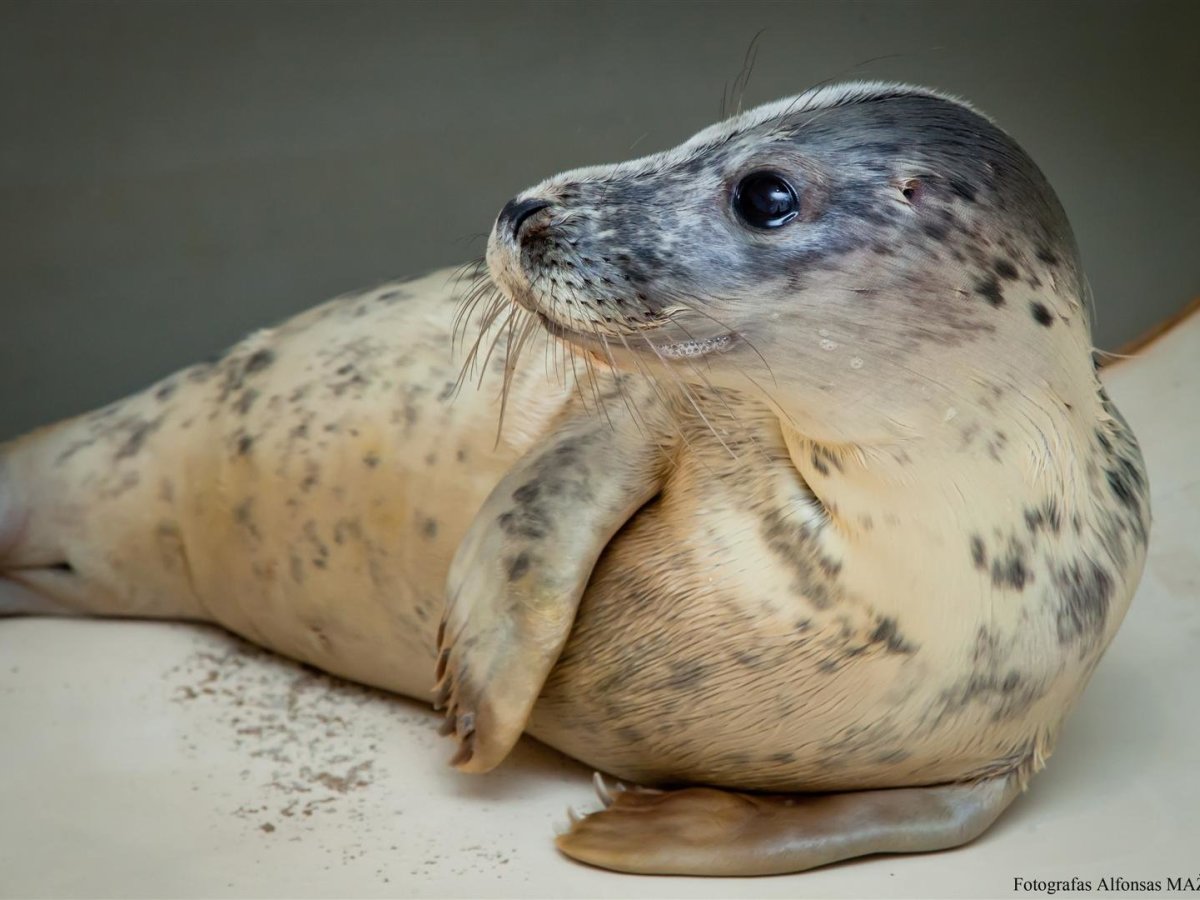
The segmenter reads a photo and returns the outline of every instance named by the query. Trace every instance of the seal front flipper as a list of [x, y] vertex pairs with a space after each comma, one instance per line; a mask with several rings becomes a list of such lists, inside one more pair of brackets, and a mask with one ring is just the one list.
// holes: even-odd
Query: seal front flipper
[[909, 853], [942, 850], [968, 843], [986, 830], [1021, 791], [1021, 778], [1015, 773], [966, 783], [828, 794], [757, 795], [705, 788], [657, 791], [636, 788], [609, 793], [599, 784], [598, 790], [606, 808], [574, 822], [568, 832], [557, 839], [559, 850], [576, 860], [607, 869], [638, 874], [725, 876], [749, 876], [794, 873], [856, 857], [880, 853]]
[[520, 737], [535, 702], [570, 633], [577, 608], [593, 568], [612, 536], [660, 487], [665, 459], [661, 448], [642, 431], [645, 424], [611, 411], [608, 417], [582, 413], [571, 418], [515, 465], [488, 497], [459, 546], [448, 576], [446, 608], [439, 633], [434, 706], [447, 708], [443, 734], [455, 733], [461, 747], [451, 763], [466, 771], [485, 772], [499, 763]]

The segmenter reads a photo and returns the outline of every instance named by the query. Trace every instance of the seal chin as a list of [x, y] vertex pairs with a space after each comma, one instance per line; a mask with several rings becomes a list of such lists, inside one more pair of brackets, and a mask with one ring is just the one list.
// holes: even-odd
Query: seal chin
[[657, 350], [664, 358], [680, 360], [700, 358], [713, 354], [727, 351], [735, 344], [737, 335], [730, 333], [726, 333], [714, 337], [701, 339], [694, 339], [658, 346]]
[[683, 340], [675, 341], [656, 338], [646, 331], [624, 336], [581, 332], [561, 324], [536, 309], [534, 311], [545, 330], [553, 336], [587, 351], [612, 356], [628, 353], [658, 358], [663, 361], [689, 361], [728, 351], [736, 345], [739, 336], [730, 331], [707, 337], [689, 336]]

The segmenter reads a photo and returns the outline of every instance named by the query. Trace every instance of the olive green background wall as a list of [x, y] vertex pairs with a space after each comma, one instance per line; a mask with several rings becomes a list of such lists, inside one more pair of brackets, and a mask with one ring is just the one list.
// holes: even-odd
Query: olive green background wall
[[1199, 22], [1189, 3], [519, 3], [227, 3], [2, 3], [0, 13], [0, 437], [101, 404], [228, 344], [244, 333], [345, 290], [462, 261], [479, 253], [494, 215], [509, 195], [557, 170], [665, 149], [717, 118], [724, 87], [736, 77], [752, 36], [763, 31], [745, 102], [764, 102], [830, 78], [889, 78], [925, 83], [967, 97], [1013, 133], [1047, 172], [1074, 222], [1098, 307], [1097, 344], [1111, 348], [1200, 294], [1200, 59], [1195, 42]]

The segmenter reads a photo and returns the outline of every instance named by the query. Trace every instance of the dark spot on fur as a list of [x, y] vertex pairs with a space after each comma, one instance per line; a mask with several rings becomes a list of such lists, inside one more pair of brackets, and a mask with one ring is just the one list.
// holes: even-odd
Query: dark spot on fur
[[1113, 589], [1113, 581], [1109, 574], [1093, 561], [1087, 560], [1082, 562], [1076, 562], [1055, 572], [1054, 583], [1059, 595], [1059, 605], [1056, 617], [1057, 635], [1061, 644], [1066, 644], [1080, 638], [1094, 638], [1103, 630]]
[[1058, 502], [1053, 496], [1043, 504], [1042, 508], [1046, 523], [1050, 525], [1050, 530], [1056, 534], [1062, 530], [1062, 513], [1058, 508]]
[[234, 406], [235, 411], [241, 415], [247, 414], [261, 394], [255, 388], [247, 388], [239, 397]]
[[309, 631], [325, 651], [331, 650], [332, 645], [331, 641], [325, 633], [321, 626], [311, 622], [308, 627]]
[[752, 670], [763, 668], [766, 657], [765, 651], [757, 650], [739, 650], [733, 651], [733, 656], [739, 665]]
[[305, 475], [300, 484], [301, 490], [306, 493], [319, 483], [320, 475], [320, 467], [315, 461], [309, 460], [306, 464], [305, 471]]
[[1016, 280], [1019, 275], [1018, 271], [1014, 265], [1010, 260], [1003, 258], [998, 258], [994, 261], [993, 270], [1000, 278], [1007, 280]]
[[432, 539], [436, 537], [438, 532], [438, 523], [436, 519], [432, 518], [425, 518], [421, 524], [421, 534], [427, 539]]
[[161, 426], [162, 418], [153, 420], [136, 419], [130, 422], [127, 429], [127, 437], [123, 444], [119, 447], [114, 455], [114, 462], [135, 456], [140, 452], [147, 440]]
[[326, 569], [329, 555], [329, 548], [319, 536], [318, 527], [315, 520], [309, 520], [304, 523], [303, 533], [313, 550], [314, 554], [310, 561], [318, 569]]
[[988, 453], [993, 460], [997, 461], [1001, 461], [1001, 452], [1007, 444], [1007, 436], [1005, 432], [997, 430], [989, 440], [987, 446]]
[[255, 373], [267, 368], [274, 363], [276, 356], [270, 349], [260, 349], [253, 354], [247, 359], [244, 370], [247, 375]]
[[513, 492], [512, 498], [516, 505], [513, 509], [500, 515], [496, 521], [509, 535], [533, 539], [545, 538], [553, 529], [555, 514], [564, 507], [555, 501], [569, 500], [581, 504], [589, 504], [594, 496], [590, 481], [590, 472], [582, 449], [585, 438], [575, 437], [562, 442], [537, 462], [531, 479]]
[[1144, 484], [1143, 477], [1135, 465], [1129, 460], [1119, 456], [1114, 467], [1106, 470], [1107, 481], [1115, 497], [1127, 508], [1134, 511], [1140, 510], [1140, 497]]
[[975, 289], [976, 293], [984, 297], [991, 306], [998, 308], [1004, 304], [1004, 296], [997, 279], [993, 274], [985, 280], [976, 284]]
[[814, 448], [811, 458], [811, 463], [818, 473], [824, 476], [827, 476], [831, 473], [829, 469], [818, 455]]
[[663, 684], [664, 688], [670, 690], [685, 691], [693, 688], [707, 676], [709, 666], [702, 661], [695, 660], [673, 660], [670, 664], [670, 674]]
[[813, 445], [813, 463], [823, 475], [828, 475], [830, 469], [836, 470], [840, 472], [844, 471], [841, 459], [834, 453], [827, 448], [819, 444]]
[[1060, 261], [1055, 253], [1047, 247], [1041, 245], [1036, 252], [1037, 259], [1049, 265], [1055, 265]]
[[992, 562], [991, 577], [993, 586], [1020, 591], [1024, 590], [1026, 583], [1032, 580], [1032, 576], [1027, 569], [1024, 556], [1024, 547], [1014, 542], [1009, 545], [1007, 554], [1002, 558], [997, 558]]
[[541, 489], [538, 483], [535, 481], [524, 484], [515, 491], [512, 496], [514, 500], [521, 504], [529, 504], [535, 502], [539, 497]]
[[1053, 323], [1053, 316], [1047, 307], [1040, 302], [1032, 301], [1030, 306], [1034, 320], [1043, 326], [1050, 327]]
[[992, 722], [1021, 717], [1045, 692], [1045, 683], [1026, 677], [1007, 663], [1013, 653], [1011, 643], [1002, 643], [996, 634], [986, 628], [980, 628], [974, 649], [972, 661], [974, 667], [968, 675], [957, 680], [947, 689], [929, 712], [929, 726], [936, 729], [945, 717], [959, 715], [970, 705], [981, 705], [990, 710]]
[[352, 364], [345, 364], [336, 369], [336, 375], [342, 376], [341, 380], [332, 380], [327, 383], [327, 388], [336, 397], [340, 397], [347, 391], [353, 389], [360, 389], [370, 384], [369, 380]]
[[644, 740], [644, 735], [638, 730], [631, 726], [619, 726], [615, 732], [618, 738], [628, 744], [634, 744], [639, 743]]
[[971, 555], [974, 566], [978, 569], [982, 571], [987, 569], [987, 561], [985, 548], [982, 539], [979, 535], [973, 535], [970, 540]]
[[1053, 498], [1049, 498], [1039, 507], [1027, 507], [1024, 514], [1026, 524], [1029, 531], [1035, 534], [1041, 530], [1049, 529], [1053, 534], [1058, 534], [1061, 529], [1061, 514], [1057, 501]]
[[238, 455], [243, 456], [248, 455], [253, 447], [255, 438], [247, 434], [241, 434], [237, 441], [237, 451]]
[[234, 508], [233, 513], [234, 519], [253, 539], [258, 540], [261, 536], [253, 517], [253, 498], [246, 498]]
[[818, 555], [817, 560], [818, 568], [829, 578], [836, 578], [840, 573], [842, 569], [842, 562], [831, 559], [823, 555]]
[[371, 451], [363, 456], [362, 461], [365, 466], [372, 469], [376, 468], [380, 462], [380, 458], [377, 452]]
[[762, 536], [770, 550], [791, 569], [794, 576], [792, 589], [807, 599], [812, 606], [819, 609], [828, 608], [833, 602], [837, 587], [837, 582], [821, 573], [818, 559], [821, 555], [821, 546], [817, 537], [821, 526], [795, 520], [789, 511], [782, 509], [769, 509], [762, 512], [760, 528]]
[[523, 551], [516, 556], [508, 559], [508, 581], [513, 582], [518, 580], [528, 572], [532, 562], [530, 553]]
[[916, 651], [913, 646], [903, 639], [899, 632], [896, 621], [890, 617], [885, 617], [878, 620], [877, 626], [870, 636], [870, 643], [884, 643], [888, 652], [893, 653], [911, 654]]
[[542, 510], [527, 507], [503, 513], [497, 517], [497, 523], [504, 532], [511, 536], [537, 540], [546, 537], [550, 529], [550, 520]]
[[160, 402], [164, 402], [170, 398], [175, 392], [178, 386], [173, 382], [167, 382], [159, 387], [155, 393], [155, 398]]

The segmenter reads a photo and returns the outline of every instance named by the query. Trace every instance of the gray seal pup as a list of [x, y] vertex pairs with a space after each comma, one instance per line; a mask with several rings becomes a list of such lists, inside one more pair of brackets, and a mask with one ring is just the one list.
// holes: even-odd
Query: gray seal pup
[[[1046, 761], [1068, 714], [1123, 618], [1143, 568], [1149, 523], [1146, 476], [1135, 439], [1095, 377], [1083, 275], [1069, 224], [1046, 178], [1008, 135], [963, 102], [918, 87], [858, 82], [818, 89], [732, 117], [663, 154], [561, 174], [513, 198], [496, 220], [479, 277], [454, 280], [443, 273], [335, 299], [109, 407], [35, 432], [0, 448], [0, 608], [7, 612], [160, 617], [216, 622], [254, 642], [337, 674], [443, 706], [462, 770], [496, 767], [523, 732], [640, 788], [618, 791], [558, 839], [568, 856], [629, 872], [733, 875], [791, 872], [870, 853], [936, 851], [982, 834]], [[464, 369], [450, 357], [456, 334], [467, 346]]]

